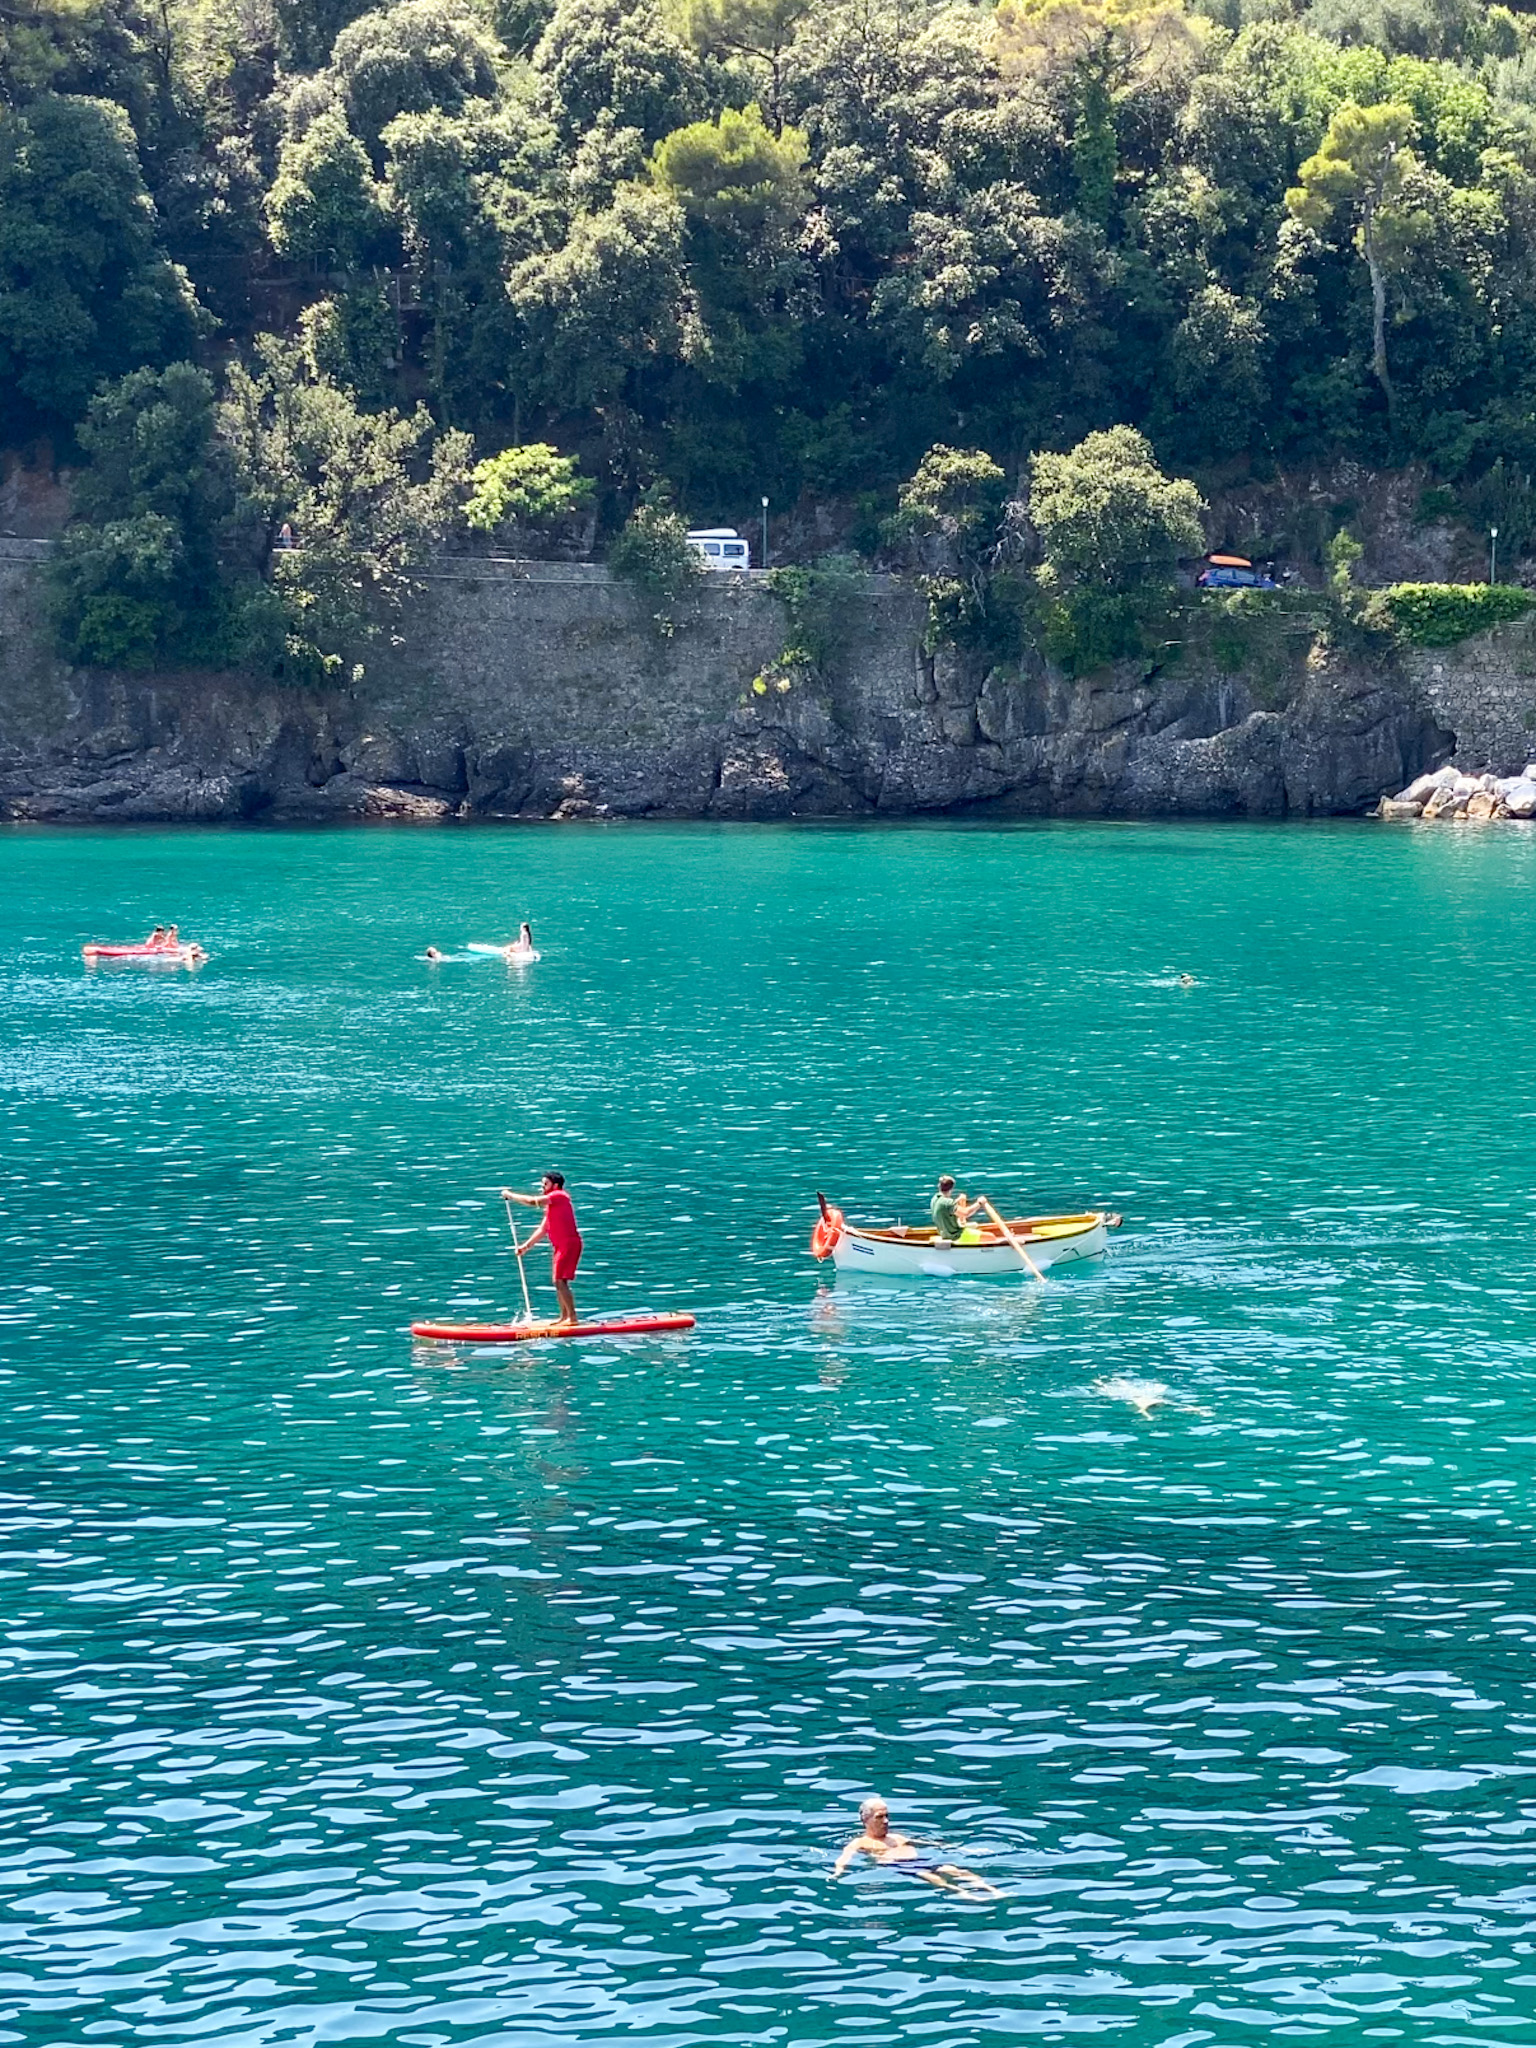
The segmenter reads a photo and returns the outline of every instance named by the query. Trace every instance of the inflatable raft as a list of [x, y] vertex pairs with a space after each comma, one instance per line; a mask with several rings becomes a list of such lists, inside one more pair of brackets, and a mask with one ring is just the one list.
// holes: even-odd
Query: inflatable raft
[[89, 943], [82, 946], [82, 956], [87, 962], [110, 961], [145, 962], [190, 966], [208, 958], [202, 948], [194, 942], [169, 946], [145, 944], [111, 945]]
[[537, 962], [541, 957], [537, 950], [518, 947], [514, 944], [498, 944], [471, 941], [466, 943], [465, 950], [471, 954], [498, 957], [515, 964]]

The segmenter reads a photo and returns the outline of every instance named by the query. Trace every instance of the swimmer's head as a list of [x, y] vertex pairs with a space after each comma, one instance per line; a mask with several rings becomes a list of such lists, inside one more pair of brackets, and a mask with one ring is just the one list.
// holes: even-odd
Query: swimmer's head
[[888, 1821], [888, 1809], [885, 1800], [878, 1795], [872, 1795], [863, 1801], [859, 1809], [860, 1823], [868, 1829], [877, 1820], [883, 1822]]

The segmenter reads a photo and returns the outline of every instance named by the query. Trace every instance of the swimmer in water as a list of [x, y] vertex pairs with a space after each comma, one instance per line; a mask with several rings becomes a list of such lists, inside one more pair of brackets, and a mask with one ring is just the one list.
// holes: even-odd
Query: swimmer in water
[[918, 1848], [908, 1838], [890, 1830], [887, 1803], [876, 1794], [862, 1802], [859, 1811], [862, 1832], [845, 1845], [833, 1866], [832, 1877], [840, 1877], [860, 1852], [879, 1863], [920, 1879], [934, 1887], [973, 1899], [1001, 1898], [1006, 1895], [977, 1873]]
[[425, 950], [425, 957], [427, 961], [434, 964], [440, 962], [446, 957], [441, 950], [432, 945], [428, 945]]
[[1187, 972], [1182, 972], [1178, 978], [1178, 985], [1183, 988], [1192, 988], [1198, 985], [1195, 978]]

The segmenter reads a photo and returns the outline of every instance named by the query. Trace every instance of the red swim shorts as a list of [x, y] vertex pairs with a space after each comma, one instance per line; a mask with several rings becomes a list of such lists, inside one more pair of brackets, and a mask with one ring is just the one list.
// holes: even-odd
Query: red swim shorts
[[574, 1280], [582, 1253], [583, 1246], [579, 1242], [573, 1247], [563, 1247], [553, 1252], [552, 1265], [552, 1277], [554, 1281], [568, 1283]]

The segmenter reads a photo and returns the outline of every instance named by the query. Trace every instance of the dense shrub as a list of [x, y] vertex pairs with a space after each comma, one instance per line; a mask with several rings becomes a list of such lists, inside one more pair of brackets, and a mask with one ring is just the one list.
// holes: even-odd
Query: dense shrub
[[614, 542], [609, 554], [609, 565], [615, 575], [632, 585], [651, 609], [654, 623], [666, 635], [675, 630], [675, 608], [705, 573], [700, 556], [687, 542], [687, 524], [675, 508], [666, 486], [655, 486], [648, 492]]
[[1523, 589], [1509, 585], [1403, 583], [1384, 589], [1376, 595], [1372, 608], [1381, 610], [1402, 637], [1412, 645], [1429, 648], [1450, 646], [1488, 628], [1523, 617], [1536, 603], [1536, 596]]
[[465, 507], [465, 520], [472, 529], [487, 534], [515, 528], [543, 528], [553, 525], [589, 504], [596, 490], [592, 480], [581, 475], [577, 461], [544, 442], [513, 447], [477, 465], [471, 476], [472, 491]]
[[811, 568], [783, 567], [770, 571], [767, 580], [771, 591], [784, 602], [789, 622], [789, 636], [779, 658], [780, 667], [806, 666], [824, 673], [845, 647], [858, 621], [853, 605], [865, 587], [866, 576], [859, 558], [844, 554], [829, 554]]

